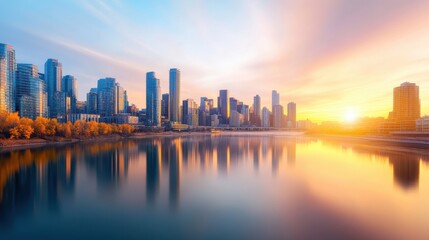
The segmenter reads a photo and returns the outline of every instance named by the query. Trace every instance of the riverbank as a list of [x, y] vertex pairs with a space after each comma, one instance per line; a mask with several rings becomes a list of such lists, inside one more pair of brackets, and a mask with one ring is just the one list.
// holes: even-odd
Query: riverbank
[[193, 135], [191, 136], [210, 135], [215, 135], [218, 133], [204, 132], [147, 132], [143, 133], [134, 133], [130, 135], [126, 136], [116, 135], [105, 136], [101, 136], [93, 138], [77, 139], [76, 138], [70, 139], [63, 138], [59, 137], [55, 137], [48, 139], [35, 138], [29, 139], [0, 139], [0, 152], [10, 151], [15, 150], [28, 149], [51, 146], [58, 146], [82, 142], [96, 142], [115, 141], [125, 139], [140, 139], [158, 137], [175, 137], [186, 136]]
[[[28, 139], [0, 139], [0, 152], [43, 147], [50, 146], [57, 146], [83, 142], [95, 142], [116, 141], [124, 139], [139, 139], [159, 137], [176, 137], [187, 136], [222, 135], [226, 136], [238, 134], [245, 136], [250, 133], [255, 133], [253, 132], [245, 132], [241, 131], [237, 132], [231, 131], [226, 131], [224, 132], [218, 132], [214, 133], [210, 132], [144, 132], [134, 133], [128, 136], [114, 135], [83, 139], [69, 139], [57, 137], [49, 139], [42, 139], [38, 138]], [[352, 142], [357, 142], [369, 144], [388, 144], [394, 146], [414, 147], [423, 148], [429, 148], [429, 137], [403, 137], [383, 135], [342, 135], [320, 134], [305, 134], [301, 136], [319, 137], [319, 138], [343, 141]], [[265, 136], [276, 135], [282, 132], [270, 132]], [[302, 135], [286, 134], [283, 136], [300, 136]], [[260, 135], [261, 131], [257, 134]]]

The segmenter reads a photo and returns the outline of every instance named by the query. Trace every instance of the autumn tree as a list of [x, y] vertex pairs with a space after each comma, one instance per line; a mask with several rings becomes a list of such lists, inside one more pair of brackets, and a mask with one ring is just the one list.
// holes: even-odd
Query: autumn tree
[[42, 117], [38, 116], [40, 117], [35, 118], [37, 119], [33, 121], [33, 125], [32, 126], [34, 130], [34, 135], [38, 137], [44, 137], [46, 134], [46, 128], [49, 122], [49, 119]]

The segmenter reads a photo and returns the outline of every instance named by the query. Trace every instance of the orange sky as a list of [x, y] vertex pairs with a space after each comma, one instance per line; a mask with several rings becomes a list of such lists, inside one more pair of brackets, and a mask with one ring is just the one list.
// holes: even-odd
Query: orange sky
[[43, 65], [47, 58], [58, 58], [63, 64], [63, 73], [74, 75], [79, 79], [79, 97], [82, 101], [91, 87], [95, 87], [98, 79], [106, 76], [115, 77], [128, 92], [130, 101], [141, 108], [145, 108], [145, 72], [154, 70], [161, 80], [161, 88], [163, 93], [168, 91], [168, 70], [174, 66], [182, 70], [182, 99], [193, 98], [198, 102], [201, 95], [216, 99], [219, 89], [229, 89], [231, 95], [251, 105], [255, 94], [260, 94], [264, 106], [271, 106], [271, 90], [278, 90], [281, 95], [281, 104], [285, 105], [290, 101], [297, 102], [299, 119], [309, 118], [314, 121], [343, 120], [349, 111], [361, 116], [386, 116], [392, 107], [392, 90], [405, 80], [419, 84], [422, 104], [422, 114], [429, 114], [429, 77], [429, 1], [378, 0], [364, 2], [356, 0], [288, 1], [271, 0], [265, 1], [173, 1], [151, 2], [108, 0], [78, 1], [44, 1], [31, 7], [12, 1], [8, 5], [8, 12], [0, 16], [0, 31], [9, 33], [0, 37], [0, 41], [15, 46], [17, 62], [35, 63], [43, 72]]

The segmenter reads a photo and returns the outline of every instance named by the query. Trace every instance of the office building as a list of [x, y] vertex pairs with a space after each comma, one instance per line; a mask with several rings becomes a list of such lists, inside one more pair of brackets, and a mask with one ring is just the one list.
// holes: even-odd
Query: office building
[[91, 114], [96, 114], [98, 113], [97, 108], [98, 96], [97, 92], [98, 92], [97, 88], [91, 88], [89, 93], [87, 93], [86, 108], [86, 113]]
[[182, 123], [191, 126], [198, 126], [198, 109], [197, 105], [193, 99], [186, 99], [188, 100], [183, 100], [182, 111]]
[[31, 83], [33, 78], [38, 78], [38, 69], [36, 65], [30, 64], [17, 64], [16, 79], [16, 88], [15, 92], [16, 100], [15, 99], [16, 105], [16, 111], [18, 111], [20, 116], [23, 117], [34, 118], [33, 110], [34, 108], [34, 103], [31, 94], [32, 85]]
[[175, 122], [180, 122], [180, 96], [181, 78], [181, 74], [179, 69], [174, 68], [169, 70], [169, 96], [170, 100], [169, 109], [170, 113], [169, 114], [170, 121]]
[[160, 80], [156, 77], [154, 72], [148, 72], [146, 75], [146, 112], [147, 124], [150, 126], [160, 126], [161, 124], [161, 107]]
[[268, 108], [264, 107], [262, 110], [262, 114], [261, 125], [263, 127], [270, 127], [270, 116], [271, 114]]
[[170, 111], [169, 107], [170, 103], [170, 95], [167, 93], [163, 94], [162, 93], [161, 108], [161, 115], [164, 119], [169, 120], [169, 115]]
[[416, 131], [416, 120], [420, 118], [420, 108], [419, 87], [415, 83], [403, 82], [399, 87], [395, 87], [393, 93], [393, 111], [389, 113], [389, 117], [381, 127], [379, 132], [386, 133], [397, 131]]
[[48, 103], [49, 113], [50, 117], [57, 117], [58, 113], [56, 112], [57, 106], [55, 106], [56, 102], [55, 101], [55, 97], [58, 95], [55, 93], [63, 91], [62, 90], [62, 64], [56, 59], [48, 59], [45, 63], [45, 79], [44, 79], [47, 85], [48, 93]]
[[290, 128], [296, 128], [297, 126], [296, 121], [297, 123], [296, 116], [296, 103], [292, 102], [289, 102], [287, 106], [287, 114], [288, 120], [287, 127]]
[[221, 118], [221, 123], [223, 124], [227, 124], [229, 123], [230, 109], [230, 105], [229, 94], [228, 90], [221, 90], [219, 91], [218, 106]]
[[15, 52], [14, 48], [10, 45], [0, 43], [0, 110], [11, 112], [15, 112], [16, 100], [15, 88], [16, 86], [16, 70], [17, 66], [16, 65]]
[[276, 128], [282, 128], [283, 124], [283, 117], [284, 113], [283, 106], [279, 105], [275, 105], [274, 107], [273, 105], [273, 127]]
[[71, 112], [73, 113], [77, 113], [77, 106], [78, 86], [78, 81], [75, 77], [70, 75], [67, 75], [62, 78], [62, 86], [61, 86], [63, 93], [64, 91], [69, 98], [70, 98], [71, 104]]
[[273, 90], [272, 93], [272, 107], [271, 111], [274, 112], [274, 106], [279, 105], [280, 105], [280, 94], [275, 90]]
[[117, 93], [116, 84], [116, 79], [114, 78], [107, 77], [105, 78], [99, 79], [97, 83], [97, 107], [98, 113], [102, 117], [107, 116], [111, 116], [117, 114], [117, 98], [116, 91]]
[[244, 118], [242, 114], [236, 111], [232, 111], [230, 117], [230, 126], [233, 127], [241, 127], [244, 121]]

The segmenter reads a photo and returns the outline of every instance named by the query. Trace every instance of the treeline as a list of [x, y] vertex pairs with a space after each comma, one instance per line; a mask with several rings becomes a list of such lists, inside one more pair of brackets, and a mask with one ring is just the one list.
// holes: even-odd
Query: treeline
[[114, 134], [127, 135], [131, 134], [135, 130], [130, 124], [115, 124], [99, 123], [94, 121], [90, 122], [86, 122], [82, 120], [78, 120], [73, 125], [71, 122], [63, 123], [58, 123], [56, 119], [52, 119], [39, 117], [35, 120], [27, 118], [20, 118], [17, 112], [15, 113], [11, 113], [4, 111], [0, 111], [0, 138], [19, 139], [27, 139], [35, 137], [42, 138], [62, 137], [67, 138], [85, 138], [110, 135]]

